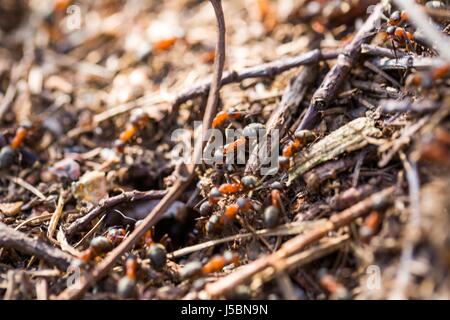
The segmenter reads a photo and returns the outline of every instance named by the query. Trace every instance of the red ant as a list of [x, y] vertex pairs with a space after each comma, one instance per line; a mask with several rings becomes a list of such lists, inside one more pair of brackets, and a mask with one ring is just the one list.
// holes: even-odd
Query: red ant
[[235, 220], [239, 212], [247, 212], [254, 209], [252, 201], [248, 198], [242, 197], [237, 200], [235, 204], [233, 204], [226, 206], [222, 216], [212, 215], [205, 225], [205, 229], [208, 234], [212, 233], [227, 224]]
[[239, 181], [232, 183], [225, 183], [221, 185], [218, 189], [221, 194], [232, 194], [237, 193], [243, 190], [243, 186], [241, 182]]
[[363, 239], [363, 240], [367, 240], [371, 238], [377, 231], [381, 222], [381, 216], [379, 212], [374, 210], [366, 217], [360, 230], [360, 234]]
[[413, 34], [402, 27], [389, 26], [386, 30], [386, 32], [389, 36], [391, 40], [394, 50], [395, 55], [396, 55], [395, 50], [395, 46], [394, 41], [401, 45], [405, 45], [407, 50], [409, 51], [413, 51], [413, 47], [415, 43]]
[[242, 113], [232, 108], [226, 111], [221, 111], [213, 118], [212, 123], [212, 128], [215, 128], [222, 125], [227, 121], [233, 119], [239, 119], [242, 115]]
[[24, 141], [28, 135], [31, 129], [31, 125], [27, 124], [22, 124], [24, 125], [19, 126], [10, 144], [10, 147], [14, 150], [15, 150], [22, 146], [22, 145]]
[[119, 295], [123, 298], [130, 298], [134, 296], [136, 292], [136, 285], [137, 275], [138, 263], [136, 259], [132, 254], [126, 259], [125, 266], [126, 272], [126, 276], [122, 278], [119, 282], [117, 286], [117, 291]]
[[198, 261], [193, 261], [187, 264], [181, 269], [180, 273], [180, 277], [183, 279], [189, 278], [195, 275], [205, 275], [220, 271], [227, 265], [232, 264], [237, 265], [240, 261], [238, 254], [234, 253], [230, 251], [225, 251], [223, 255], [218, 255], [214, 256], [207, 261], [204, 265]]
[[99, 236], [92, 239], [88, 248], [81, 253], [81, 255], [80, 259], [85, 263], [86, 263], [99, 256], [110, 251], [113, 247], [112, 243], [111, 242], [107, 237], [103, 236]]
[[334, 276], [331, 275], [326, 273], [322, 270], [320, 273], [319, 279], [320, 283], [331, 295], [334, 299], [345, 300], [350, 298], [350, 295], [347, 289], [340, 283], [336, 280]]
[[388, 25], [393, 26], [398, 26], [404, 22], [408, 21], [409, 19], [408, 13], [405, 11], [394, 11], [390, 16], [388, 20]]
[[280, 189], [282, 189], [282, 185], [278, 183], [274, 183], [270, 186], [272, 187], [271, 194], [271, 205], [265, 209], [263, 216], [265, 225], [269, 228], [273, 228], [277, 226], [279, 222], [280, 211], [284, 210], [283, 209], [281, 197], [281, 193]]
[[436, 67], [429, 71], [426, 71], [414, 74], [408, 77], [406, 81], [407, 85], [413, 85], [417, 87], [421, 87], [425, 89], [431, 88], [436, 81], [443, 78], [447, 77], [450, 73], [450, 64], [446, 63]]
[[236, 140], [235, 141], [228, 144], [223, 147], [223, 154], [225, 155], [235, 151], [239, 146], [244, 145], [245, 145], [246, 141], [245, 137], [241, 137]]
[[155, 243], [153, 239], [154, 234], [153, 230], [148, 230], [143, 237], [144, 247], [146, 248], [146, 252], [150, 260], [152, 267], [156, 270], [160, 270], [165, 266], [167, 257], [167, 253], [166, 249], [163, 245], [159, 243]]
[[105, 236], [112, 244], [114, 246], [118, 245], [121, 241], [122, 242], [125, 237], [126, 233], [126, 230], [123, 228], [109, 228]]
[[301, 130], [294, 133], [294, 139], [287, 144], [283, 149], [282, 154], [279, 158], [279, 164], [281, 168], [286, 169], [288, 168], [290, 160], [300, 149], [315, 138], [315, 135], [311, 131], [307, 130]]
[[139, 108], [135, 113], [132, 114], [127, 125], [125, 130], [121, 132], [118, 139], [116, 140], [115, 145], [118, 151], [122, 153], [124, 144], [131, 140], [132, 138], [136, 136], [139, 131], [144, 127], [149, 118], [148, 114]]
[[236, 254], [231, 252], [231, 251], [227, 251], [222, 255], [217, 255], [211, 258], [202, 268], [202, 273], [204, 274], [208, 274], [222, 270], [224, 266], [231, 264], [231, 263], [235, 264], [235, 265], [239, 263], [239, 256]]

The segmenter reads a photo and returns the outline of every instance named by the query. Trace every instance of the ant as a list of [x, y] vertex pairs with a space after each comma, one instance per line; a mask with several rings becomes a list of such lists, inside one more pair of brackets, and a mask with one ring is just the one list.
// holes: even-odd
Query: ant
[[110, 251], [113, 247], [112, 243], [107, 237], [103, 236], [99, 236], [92, 239], [88, 248], [81, 253], [81, 255], [80, 259], [85, 263], [87, 263], [97, 257]]
[[187, 264], [181, 269], [180, 274], [180, 278], [185, 279], [189, 278], [196, 275], [205, 275], [220, 271], [227, 265], [232, 264], [236, 265], [240, 262], [239, 255], [230, 251], [225, 251], [223, 255], [216, 255], [211, 258], [204, 264], [198, 261], [193, 261]]
[[235, 180], [235, 182], [231, 183], [225, 183], [221, 185], [218, 189], [218, 191], [222, 194], [228, 195], [229, 194], [234, 194], [239, 192], [245, 189], [249, 190], [255, 188], [258, 184], [259, 182], [257, 177], [251, 175], [247, 175], [247, 176], [242, 177], [241, 181]]
[[350, 299], [350, 294], [348, 290], [339, 282], [337, 281], [335, 277], [327, 273], [324, 269], [319, 272], [319, 281], [322, 287], [326, 289], [331, 295], [332, 299], [342, 300], [346, 300]]
[[450, 64], [445, 63], [428, 71], [425, 71], [411, 75], [406, 79], [407, 86], [412, 85], [426, 89], [430, 89], [437, 80], [443, 79], [450, 75]]
[[31, 124], [26, 123], [19, 126], [10, 144], [10, 147], [14, 150], [15, 150], [22, 146], [29, 133], [31, 129]]
[[154, 233], [152, 229], [150, 229], [143, 235], [144, 248], [146, 248], [146, 252], [152, 266], [156, 270], [160, 270], [166, 265], [167, 255], [167, 250], [163, 245], [159, 243], [155, 243], [153, 239]]
[[397, 11], [399, 10], [395, 11], [389, 16], [388, 21], [388, 25], [391, 26], [398, 26], [402, 24], [404, 22], [408, 21], [409, 19], [408, 13], [405, 11]]
[[114, 228], [109, 228], [107, 232], [106, 233], [105, 237], [111, 242], [113, 246], [117, 246], [120, 242], [122, 242], [126, 235], [126, 231], [124, 228], [116, 227], [118, 228], [112, 227]]
[[213, 118], [211, 127], [214, 128], [218, 127], [222, 125], [227, 121], [233, 119], [237, 119], [241, 118], [243, 114], [233, 108], [231, 108], [231, 109], [218, 112], [216, 116]]
[[239, 192], [243, 190], [243, 184], [239, 181], [232, 183], [225, 183], [221, 185], [218, 189], [221, 194], [226, 194], [226, 195], [230, 194], [234, 194]]
[[236, 140], [235, 141], [228, 144], [223, 147], [223, 154], [226, 155], [230, 153], [235, 151], [239, 146], [244, 145], [245, 145], [246, 141], [245, 137], [241, 137]]
[[222, 216], [212, 215], [205, 225], [206, 234], [210, 234], [233, 221], [235, 221], [237, 216], [239, 212], [247, 212], [254, 209], [253, 202], [248, 198], [242, 197], [237, 199], [236, 203], [226, 206]]
[[149, 118], [148, 114], [141, 109], [139, 109], [132, 114], [127, 125], [125, 130], [120, 133], [119, 138], [115, 142], [115, 147], [119, 152], [123, 152], [124, 145], [137, 135], [137, 134], [145, 125], [147, 121], [148, 123]]
[[374, 210], [366, 217], [360, 230], [360, 235], [363, 239], [364, 240], [368, 240], [374, 235], [375, 235], [378, 229], [381, 222], [381, 216], [379, 212]]
[[27, 122], [20, 125], [15, 132], [14, 136], [9, 144], [1, 148], [0, 153], [0, 169], [8, 168], [15, 162], [17, 154], [18, 149], [24, 144], [25, 139], [29, 136], [32, 126], [30, 123]]
[[399, 45], [404, 46], [405, 46], [407, 51], [414, 51], [415, 45], [415, 39], [413, 34], [402, 27], [389, 26], [386, 30], [386, 32], [390, 38], [393, 46], [395, 55], [396, 55], [395, 46], [394, 41], [398, 43]]
[[282, 154], [279, 158], [279, 164], [282, 169], [286, 169], [289, 167], [290, 159], [304, 146], [315, 139], [314, 133], [308, 130], [300, 130], [294, 133], [294, 139], [289, 142], [282, 150]]
[[204, 266], [203, 264], [202, 270], [201, 270], [203, 274], [208, 274], [220, 271], [221, 270], [227, 265], [231, 264], [232, 263], [236, 265], [239, 263], [239, 255], [230, 251], [226, 251], [223, 255], [219, 255], [213, 256]]
[[126, 299], [131, 298], [136, 294], [136, 287], [137, 275], [138, 263], [136, 259], [132, 254], [126, 259], [125, 266], [126, 274], [118, 283], [117, 288], [117, 292], [121, 297]]
[[271, 191], [271, 205], [265, 209], [263, 216], [265, 225], [269, 228], [273, 228], [277, 226], [279, 222], [280, 213], [283, 209], [281, 197], [281, 193], [282, 185], [276, 182], [271, 185], [272, 190]]
[[92, 239], [88, 248], [82, 252], [81, 256], [81, 260], [86, 263], [92, 260], [96, 257], [108, 252], [114, 247], [118, 245], [124, 239], [126, 234], [126, 230], [122, 228], [110, 228], [103, 236], [99, 236]]

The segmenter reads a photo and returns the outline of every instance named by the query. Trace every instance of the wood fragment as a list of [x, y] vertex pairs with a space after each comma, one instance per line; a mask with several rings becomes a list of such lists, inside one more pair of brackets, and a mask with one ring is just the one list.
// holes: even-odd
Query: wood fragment
[[303, 152], [295, 159], [293, 167], [290, 169], [289, 174], [288, 185], [290, 184], [302, 175], [311, 169], [320, 164], [333, 159], [346, 152], [350, 152], [355, 151], [364, 147], [368, 144], [367, 137], [376, 138], [381, 136], [381, 131], [375, 127], [374, 121], [366, 117], [362, 117], [352, 121], [338, 129], [311, 146]]
[[4, 224], [0, 222], [0, 245], [1, 247], [14, 249], [22, 252], [26, 254], [33, 255], [57, 267], [62, 270], [66, 270], [70, 264], [74, 261], [73, 257], [65, 253], [59, 249], [51, 246], [45, 243], [40, 240], [27, 237], [21, 232], [8, 227]]

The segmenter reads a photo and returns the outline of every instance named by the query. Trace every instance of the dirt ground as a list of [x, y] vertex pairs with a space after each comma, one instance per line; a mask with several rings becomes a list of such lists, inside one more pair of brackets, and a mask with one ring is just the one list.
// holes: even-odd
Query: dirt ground
[[[4, 299], [330, 299], [450, 299], [450, 198], [450, 94], [450, 4], [446, 1], [298, 0], [195, 0], [139, 1], [0, 0], [0, 296]], [[203, 121], [203, 129], [212, 127], [225, 142], [196, 164], [180, 162], [178, 149], [187, 146], [185, 157], [214, 144], [211, 139], [199, 144], [193, 137], [196, 121]], [[267, 173], [252, 141], [257, 137], [258, 145], [271, 148], [272, 172]], [[223, 35], [220, 20], [222, 6], [226, 30]]]

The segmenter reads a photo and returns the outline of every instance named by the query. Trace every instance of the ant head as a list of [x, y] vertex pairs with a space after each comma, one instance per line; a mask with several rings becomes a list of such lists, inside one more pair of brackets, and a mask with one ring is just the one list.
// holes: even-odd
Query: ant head
[[390, 35], [394, 35], [396, 30], [396, 27], [394, 26], [389, 26], [388, 28], [387, 26], [386, 33]]
[[32, 122], [28, 120], [26, 120], [20, 123], [20, 127], [25, 129], [30, 130], [32, 127]]
[[391, 14], [389, 18], [390, 22], [395, 23], [396, 23], [400, 22], [401, 18], [401, 12], [397, 10], [398, 11], [395, 11]]

